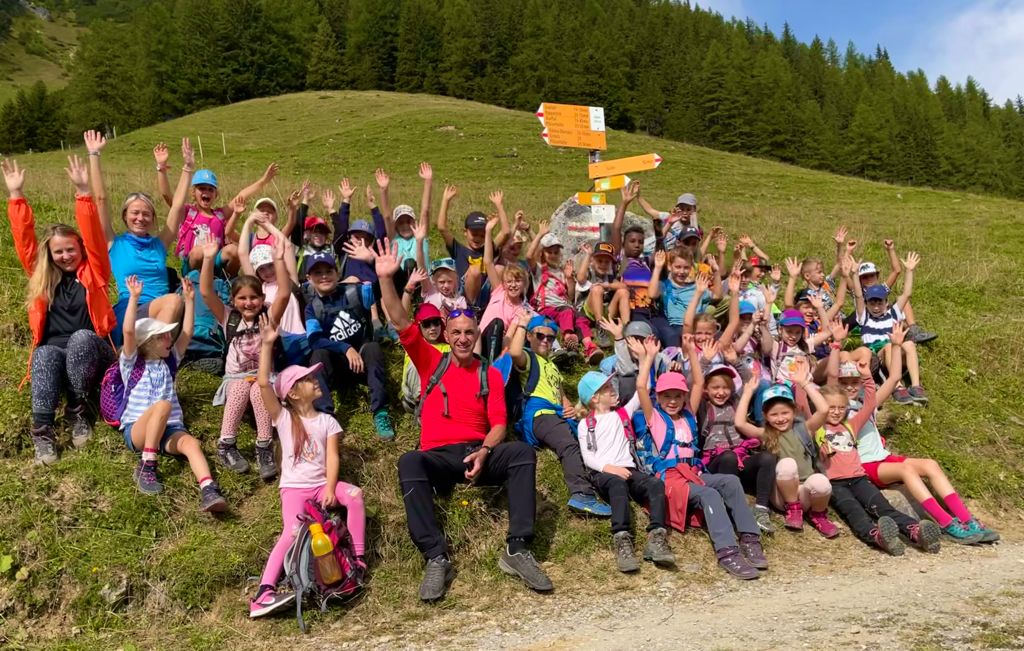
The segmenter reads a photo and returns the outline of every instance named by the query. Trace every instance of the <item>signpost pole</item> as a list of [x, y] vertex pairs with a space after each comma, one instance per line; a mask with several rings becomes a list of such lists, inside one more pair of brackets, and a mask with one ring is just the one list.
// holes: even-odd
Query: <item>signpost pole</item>
[[[611, 238], [611, 224], [602, 223], [600, 226], [600, 230], [599, 237], [600, 241], [609, 241]], [[589, 150], [589, 163], [597, 163], [601, 162], [601, 150]], [[588, 182], [590, 182], [589, 175], [588, 176]]]

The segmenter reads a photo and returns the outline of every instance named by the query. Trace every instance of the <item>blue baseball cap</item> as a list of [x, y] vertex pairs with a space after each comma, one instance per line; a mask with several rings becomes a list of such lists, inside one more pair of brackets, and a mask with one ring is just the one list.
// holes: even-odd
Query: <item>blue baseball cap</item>
[[438, 259], [432, 262], [430, 266], [430, 274], [432, 275], [441, 269], [447, 269], [452, 271], [456, 271], [456, 264], [454, 259], [450, 257]]
[[774, 384], [762, 392], [762, 409], [766, 410], [770, 401], [782, 399], [791, 402], [795, 402], [791, 388], [785, 384]]
[[889, 290], [882, 285], [873, 285], [864, 289], [864, 297], [866, 300], [877, 299], [885, 300], [888, 296]]
[[194, 174], [192, 180], [192, 186], [203, 185], [208, 185], [218, 189], [217, 177], [210, 169], [199, 169]]
[[487, 223], [487, 217], [484, 213], [477, 211], [472, 211], [467, 216], [465, 220], [465, 228], [471, 230], [485, 230]]
[[365, 220], [357, 220], [349, 227], [349, 233], [362, 232], [374, 237], [374, 230], [371, 224]]
[[541, 315], [534, 315], [527, 324], [527, 332], [532, 332], [535, 328], [542, 327], [546, 327], [552, 329], [554, 333], [559, 333], [559, 326], [551, 319]]
[[578, 384], [578, 393], [580, 402], [586, 407], [589, 407], [590, 402], [596, 392], [611, 381], [612, 377], [599, 371], [588, 371], [580, 380]]
[[756, 311], [756, 306], [752, 303], [748, 301], [739, 301], [739, 314], [741, 315], [754, 314]]
[[305, 274], [308, 274], [313, 267], [318, 264], [326, 264], [334, 268], [337, 268], [337, 262], [335, 256], [331, 253], [327, 251], [320, 251], [306, 256], [304, 259], [303, 269]]
[[615, 356], [610, 356], [604, 358], [599, 365], [600, 372], [606, 375], [610, 376], [614, 375], [616, 371], [617, 357]]

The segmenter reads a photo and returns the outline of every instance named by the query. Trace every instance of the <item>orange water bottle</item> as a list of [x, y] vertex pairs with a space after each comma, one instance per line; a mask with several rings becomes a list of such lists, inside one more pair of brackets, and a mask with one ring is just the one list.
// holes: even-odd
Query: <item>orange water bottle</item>
[[310, 523], [309, 528], [311, 535], [311, 547], [315, 560], [316, 573], [320, 581], [325, 585], [331, 585], [338, 582], [342, 579], [341, 569], [334, 553], [334, 547], [329, 537], [324, 533], [322, 525], [318, 523]]

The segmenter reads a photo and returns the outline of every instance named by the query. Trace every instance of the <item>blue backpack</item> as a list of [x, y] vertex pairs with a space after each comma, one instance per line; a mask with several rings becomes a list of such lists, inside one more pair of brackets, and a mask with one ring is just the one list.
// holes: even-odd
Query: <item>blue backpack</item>
[[[676, 440], [674, 424], [671, 418], [659, 406], [655, 405], [655, 411], [666, 424], [666, 434], [660, 448], [656, 448], [652, 434], [644, 419], [642, 429], [634, 426], [636, 445], [636, 453], [644, 471], [651, 475], [664, 479], [665, 472], [669, 469], [675, 467], [681, 462], [697, 469], [702, 468], [697, 441], [697, 426], [696, 419], [689, 410], [684, 410], [683, 415], [693, 435], [689, 443]], [[673, 446], [688, 447], [694, 452], [690, 458], [667, 458]]]

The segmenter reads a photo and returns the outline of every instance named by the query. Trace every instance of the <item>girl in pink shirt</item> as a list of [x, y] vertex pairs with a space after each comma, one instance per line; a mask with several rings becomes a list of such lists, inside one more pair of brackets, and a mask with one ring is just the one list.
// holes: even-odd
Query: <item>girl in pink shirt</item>
[[303, 513], [306, 500], [315, 500], [325, 509], [340, 505], [344, 507], [359, 570], [365, 572], [365, 513], [361, 488], [338, 480], [340, 462], [339, 441], [342, 429], [333, 417], [314, 409], [314, 402], [322, 394], [315, 376], [321, 369], [320, 363], [310, 367], [290, 366], [280, 373], [272, 387], [270, 378], [273, 361], [273, 349], [278, 336], [278, 329], [265, 316], [260, 318], [261, 350], [257, 382], [266, 407], [278, 430], [282, 449], [280, 488], [283, 530], [267, 561], [257, 594], [250, 604], [250, 618], [267, 615], [292, 602], [295, 594], [277, 594], [276, 586], [282, 572], [285, 556], [294, 539], [294, 530], [299, 524], [298, 516]]

